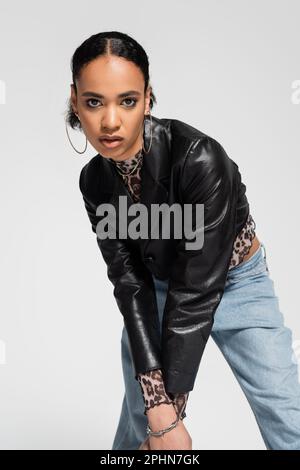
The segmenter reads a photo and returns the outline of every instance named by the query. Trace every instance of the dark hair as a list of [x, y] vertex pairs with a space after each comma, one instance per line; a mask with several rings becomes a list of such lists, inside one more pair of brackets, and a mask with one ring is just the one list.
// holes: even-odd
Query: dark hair
[[[102, 32], [92, 35], [81, 44], [75, 51], [71, 60], [71, 67], [73, 82], [76, 91], [76, 86], [75, 79], [79, 78], [82, 67], [98, 57], [105, 55], [113, 55], [124, 58], [135, 63], [140, 69], [143, 74], [145, 81], [144, 94], [149, 84], [149, 63], [147, 54], [141, 45], [131, 37], [124, 33], [116, 31], [110, 31], [108, 32]], [[68, 107], [66, 115], [66, 122], [74, 129], [81, 129], [81, 124], [74, 112], [71, 103], [71, 98], [69, 98]], [[157, 101], [155, 96], [151, 90], [150, 101], [150, 109]]]

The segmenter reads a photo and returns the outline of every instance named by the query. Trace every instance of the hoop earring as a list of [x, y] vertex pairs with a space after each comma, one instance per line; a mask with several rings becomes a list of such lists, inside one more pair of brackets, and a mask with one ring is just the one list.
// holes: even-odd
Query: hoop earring
[[[145, 150], [144, 145], [144, 138], [143, 141], [143, 151], [147, 154], [149, 153], [152, 145], [152, 133], [153, 135], [152, 126], [152, 117], [151, 112], [149, 112], [150, 120], [150, 145], [147, 151]], [[144, 120], [144, 134], [145, 132], [145, 118]]]
[[[71, 141], [68, 131], [67, 126], [67, 121], [65, 121], [65, 125], [66, 131], [68, 138], [69, 141], [73, 148], [77, 153], [81, 154], [85, 153], [85, 152], [87, 148], [87, 138], [85, 135], [86, 139], [85, 148], [83, 151], [79, 151], [76, 149]], [[75, 113], [78, 119], [79, 119], [78, 115]]]

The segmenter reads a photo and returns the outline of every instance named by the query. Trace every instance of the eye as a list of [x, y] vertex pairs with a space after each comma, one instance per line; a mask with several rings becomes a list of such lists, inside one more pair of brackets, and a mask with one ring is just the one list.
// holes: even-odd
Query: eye
[[[98, 102], [99, 104], [100, 100], [93, 98], [89, 98], [91, 99], [86, 100], [86, 103], [88, 107], [92, 108], [96, 108], [98, 107], [97, 104]], [[136, 105], [137, 99], [128, 97], [123, 100], [123, 102], [129, 101], [132, 103], [128, 105], [126, 103], [125, 107], [130, 108], [134, 107]], [[90, 104], [93, 102], [94, 104]], [[95, 104], [96, 102], [96, 105], [93, 105]]]
[[99, 102], [99, 101], [98, 99], [90, 98], [92, 99], [88, 99], [86, 102], [88, 106], [89, 107], [94, 108], [98, 106], [96, 106], [90, 105], [89, 102]]
[[125, 106], [128, 107], [134, 107], [136, 104], [137, 100], [134, 98], [126, 98], [122, 101], [126, 101], [128, 100], [133, 102], [133, 104], [129, 106]]

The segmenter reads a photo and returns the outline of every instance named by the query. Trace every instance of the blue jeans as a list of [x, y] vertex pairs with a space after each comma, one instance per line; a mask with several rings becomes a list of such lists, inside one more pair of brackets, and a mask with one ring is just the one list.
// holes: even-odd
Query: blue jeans
[[[246, 397], [253, 412], [261, 434], [267, 449], [300, 450], [300, 387], [297, 364], [293, 361], [292, 331], [284, 325], [284, 318], [279, 308], [278, 299], [274, 291], [274, 284], [267, 265], [265, 245], [261, 243], [257, 251], [247, 260], [228, 271], [224, 293], [216, 311], [211, 336], [223, 354]], [[123, 326], [121, 342], [121, 353], [125, 390], [119, 422], [111, 450], [137, 449], [147, 436], [146, 432], [147, 418], [144, 414], [144, 404], [140, 385], [134, 377], [134, 370], [126, 330]], [[162, 281], [153, 276], [161, 325], [168, 284], [168, 280]]]

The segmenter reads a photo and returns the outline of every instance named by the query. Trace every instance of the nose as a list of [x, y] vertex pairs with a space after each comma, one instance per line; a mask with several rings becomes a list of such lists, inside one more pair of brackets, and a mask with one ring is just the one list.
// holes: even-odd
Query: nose
[[108, 107], [102, 117], [101, 122], [101, 128], [107, 131], [113, 132], [120, 128], [121, 123], [116, 109], [112, 107]]

